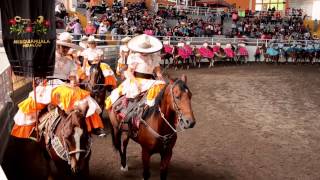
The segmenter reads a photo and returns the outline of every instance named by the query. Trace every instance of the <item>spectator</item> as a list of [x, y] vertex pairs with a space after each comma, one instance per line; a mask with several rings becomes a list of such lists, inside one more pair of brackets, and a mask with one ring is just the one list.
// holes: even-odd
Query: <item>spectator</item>
[[90, 20], [87, 24], [86, 28], [85, 29], [85, 34], [88, 36], [95, 34], [96, 34], [96, 29], [94, 25], [93, 25], [91, 21]]

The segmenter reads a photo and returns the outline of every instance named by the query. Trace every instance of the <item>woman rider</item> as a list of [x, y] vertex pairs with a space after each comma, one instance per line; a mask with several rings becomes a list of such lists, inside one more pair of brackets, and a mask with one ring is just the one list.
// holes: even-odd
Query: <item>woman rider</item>
[[[146, 102], [146, 107], [150, 107], [154, 105], [155, 99], [158, 94], [162, 89], [166, 85], [163, 79], [159, 62], [161, 60], [159, 52], [163, 46], [160, 40], [152, 36], [147, 35], [143, 34], [135, 37], [128, 42], [128, 48], [132, 51], [128, 57], [128, 68], [125, 72], [126, 79], [118, 88], [114, 89], [109, 97], [105, 101], [107, 110], [110, 110], [112, 106], [117, 100], [120, 96], [124, 95], [128, 98], [134, 98], [138, 96], [141, 92], [147, 91]], [[156, 73], [158, 80], [155, 80], [153, 74]]]

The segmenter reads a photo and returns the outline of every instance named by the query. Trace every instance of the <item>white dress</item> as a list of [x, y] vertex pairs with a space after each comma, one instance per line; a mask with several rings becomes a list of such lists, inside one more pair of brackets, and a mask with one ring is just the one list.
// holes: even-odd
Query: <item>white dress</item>
[[[128, 98], [134, 98], [140, 94], [142, 92], [147, 91], [156, 85], [165, 84], [165, 81], [151, 79], [137, 78], [132, 79], [130, 76], [126, 76], [126, 79], [119, 87], [112, 91], [111, 95], [108, 97], [107, 101], [111, 100], [110, 104], [108, 101], [107, 105], [112, 104], [122, 95], [124, 95]], [[143, 56], [139, 53], [133, 53], [129, 55], [128, 60], [128, 66], [136, 72], [140, 73], [149, 74], [153, 74], [155, 68], [160, 66], [159, 62], [161, 61], [160, 53], [148, 54], [150, 55]], [[149, 106], [153, 106], [154, 104], [155, 99], [147, 99], [146, 105], [147, 103]]]

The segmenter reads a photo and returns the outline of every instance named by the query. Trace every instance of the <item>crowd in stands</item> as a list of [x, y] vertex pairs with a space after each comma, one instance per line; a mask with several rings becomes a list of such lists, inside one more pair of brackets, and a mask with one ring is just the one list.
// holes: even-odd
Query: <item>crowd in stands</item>
[[[66, 25], [66, 30], [76, 35], [76, 39], [79, 39], [81, 34], [89, 35], [98, 34], [101, 39], [105, 39], [105, 34], [110, 33], [114, 40], [120, 39], [119, 35], [131, 35], [144, 33], [150, 35], [161, 36], [210, 37], [216, 35], [223, 35], [227, 37], [251, 38], [266, 39], [294, 40], [299, 39], [312, 39], [309, 27], [305, 27], [303, 23], [304, 18], [302, 10], [292, 9], [289, 11], [285, 11], [285, 15], [274, 9], [270, 9], [267, 11], [259, 12], [245, 11], [245, 15], [239, 13], [236, 9], [232, 9], [227, 12], [219, 12], [203, 18], [189, 16], [183, 11], [176, 11], [174, 8], [160, 9], [156, 13], [152, 13], [146, 9], [145, 3], [136, 3], [123, 5], [116, 1], [111, 8], [104, 5], [105, 9], [105, 13], [99, 14], [94, 7], [88, 8], [86, 13], [87, 25], [82, 29], [79, 19], [75, 17]], [[62, 17], [68, 15], [63, 11], [64, 7], [60, 5], [56, 7], [57, 16]], [[232, 21], [231, 28], [223, 29], [224, 20], [229, 16]], [[177, 23], [171, 26], [166, 22], [169, 17], [176, 18]]]
[[236, 12], [232, 12], [232, 18], [233, 22], [231, 31], [226, 34], [232, 37], [244, 37], [264, 39], [272, 39], [289, 40], [306, 39], [304, 40], [312, 39], [309, 27], [304, 27], [303, 21], [306, 16], [302, 16], [302, 10], [293, 11], [293, 13], [289, 13], [285, 16], [282, 16], [279, 11], [268, 9], [270, 10], [265, 12], [254, 15], [250, 12], [246, 13], [246, 16], [240, 19]]

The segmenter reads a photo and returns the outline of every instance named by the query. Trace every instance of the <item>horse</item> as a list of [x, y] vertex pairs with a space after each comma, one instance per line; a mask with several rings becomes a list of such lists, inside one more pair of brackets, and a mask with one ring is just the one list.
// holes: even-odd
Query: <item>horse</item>
[[214, 63], [218, 61], [225, 61], [223, 60], [227, 59], [227, 57], [226, 53], [223, 48], [219, 48], [219, 51], [214, 53], [214, 59], [212, 65], [212, 67], [214, 67]]
[[49, 164], [50, 161], [54, 161], [53, 162], [58, 171], [59, 179], [68, 179], [72, 178], [81, 179], [87, 179], [89, 175], [89, 162], [91, 154], [91, 137], [88, 132], [85, 120], [85, 115], [88, 109], [88, 105], [80, 105], [69, 113], [67, 113], [58, 107], [55, 109], [44, 112], [39, 118], [41, 122], [45, 122], [42, 128], [44, 129], [43, 134], [42, 132], [40, 143], [43, 148]]
[[120, 155], [121, 161], [121, 171], [127, 171], [128, 169], [126, 153], [127, 146], [130, 138], [142, 146], [143, 177], [145, 179], [149, 179], [150, 175], [149, 167], [151, 154], [160, 153], [161, 158], [160, 173], [160, 179], [165, 180], [167, 176], [168, 166], [172, 156], [172, 150], [177, 139], [177, 126], [180, 125], [180, 127], [186, 129], [193, 128], [196, 122], [193, 113], [191, 105], [191, 99], [192, 95], [191, 92], [187, 86], [186, 76], [182, 76], [182, 78], [171, 82], [164, 87], [158, 95], [155, 101], [155, 105], [149, 108], [143, 116], [139, 118], [141, 124], [137, 129], [135, 134], [131, 128], [122, 131], [121, 124], [123, 123], [112, 107], [108, 112], [110, 121], [112, 125], [111, 130], [113, 145]]
[[204, 59], [208, 59], [209, 63], [208, 69], [209, 68], [210, 68], [214, 66], [214, 57], [215, 55], [213, 51], [212, 47], [209, 46], [205, 48], [203, 47], [197, 48], [195, 55], [196, 57], [196, 62], [200, 63], [198, 64], [198, 68], [200, 68], [201, 64], [201, 60]]
[[175, 47], [174, 55], [175, 53], [174, 60], [174, 66], [176, 71], [178, 69], [178, 65], [181, 64], [181, 69], [185, 69], [183, 68], [189, 69], [189, 66], [192, 61], [191, 58], [191, 53], [187, 51], [188, 50], [184, 47], [177, 47], [176, 49]]
[[238, 45], [236, 51], [235, 50], [236, 54], [236, 58], [239, 63], [240, 61], [240, 64], [244, 64], [242, 63], [246, 64], [247, 62], [247, 60], [249, 56], [248, 52], [246, 48], [247, 47], [245, 47]]
[[104, 76], [102, 71], [100, 67], [100, 62], [96, 64], [92, 64], [90, 68], [90, 74], [85, 85], [85, 89], [89, 91], [92, 98], [94, 98], [102, 109], [104, 108], [104, 101], [106, 97], [106, 93], [107, 89], [111, 91], [110, 92], [112, 91], [111, 87], [106, 87], [104, 84]]

